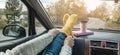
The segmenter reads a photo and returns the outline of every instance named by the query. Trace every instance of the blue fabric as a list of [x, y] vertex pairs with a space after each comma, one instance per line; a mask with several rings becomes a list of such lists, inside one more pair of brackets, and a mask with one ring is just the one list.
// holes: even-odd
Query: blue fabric
[[63, 45], [66, 35], [62, 33], [59, 33], [49, 46], [47, 47], [43, 53], [43, 55], [59, 55], [59, 53], [61, 49], [61, 48]]

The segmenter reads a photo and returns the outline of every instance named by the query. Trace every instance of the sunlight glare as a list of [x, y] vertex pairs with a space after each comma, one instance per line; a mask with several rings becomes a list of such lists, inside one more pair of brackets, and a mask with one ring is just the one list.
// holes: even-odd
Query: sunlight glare
[[[97, 6], [101, 5], [104, 1], [105, 2], [108, 4], [107, 5], [108, 8], [112, 8], [113, 8], [114, 4], [114, 1], [107, 1], [107, 2], [106, 1], [96, 0], [84, 0], [86, 4], [87, 8], [87, 11], [90, 12], [91, 10], [95, 10]], [[109, 9], [107, 9], [109, 10], [111, 9]]]
[[92, 10], [96, 10], [94, 9], [102, 3], [98, 0], [84, 0], [86, 4], [87, 7], [87, 11], [90, 12]]

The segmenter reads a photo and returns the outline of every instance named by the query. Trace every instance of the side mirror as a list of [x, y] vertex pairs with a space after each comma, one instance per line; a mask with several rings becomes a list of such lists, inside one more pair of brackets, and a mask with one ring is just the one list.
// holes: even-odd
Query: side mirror
[[3, 34], [4, 36], [13, 37], [19, 38], [24, 37], [26, 36], [26, 32], [25, 28], [21, 27], [23, 26], [15, 25], [9, 25], [5, 26], [3, 30]]

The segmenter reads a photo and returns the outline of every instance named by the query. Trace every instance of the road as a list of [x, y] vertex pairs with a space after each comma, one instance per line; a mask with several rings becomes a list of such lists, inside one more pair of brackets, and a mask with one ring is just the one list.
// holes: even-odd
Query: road
[[[103, 21], [97, 18], [89, 18], [89, 20], [87, 24], [87, 28], [94, 28], [92, 29], [104, 28], [106, 27], [106, 23]], [[81, 25], [77, 24], [79, 25], [75, 25], [76, 29], [77, 28]]]

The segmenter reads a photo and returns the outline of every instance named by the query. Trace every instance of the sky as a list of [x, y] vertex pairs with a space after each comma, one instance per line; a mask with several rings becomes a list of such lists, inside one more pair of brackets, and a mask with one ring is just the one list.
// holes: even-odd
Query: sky
[[[96, 0], [84, 0], [88, 9], [87, 8], [88, 11], [93, 10], [103, 2], [104, 1]], [[57, 2], [59, 0], [41, 0], [41, 1], [43, 4], [45, 8], [47, 4], [48, 6], [49, 4]], [[5, 8], [5, 1], [8, 1], [6, 0], [0, 0], [0, 8]], [[114, 3], [114, 1], [107, 1], [107, 2], [111, 7]]]
[[[88, 9], [87, 10], [87, 11], [94, 10], [96, 10], [94, 9], [102, 3], [106, 1], [94, 0], [85, 0], [86, 5]], [[110, 6], [112, 7], [114, 5], [114, 1], [107, 1], [106, 3]]]
[[49, 4], [54, 3], [58, 1], [59, 0], [41, 0], [41, 1], [45, 8], [46, 6], [47, 5], [51, 5]]
[[5, 8], [5, 4], [6, 0], [0, 0], [0, 8]]

